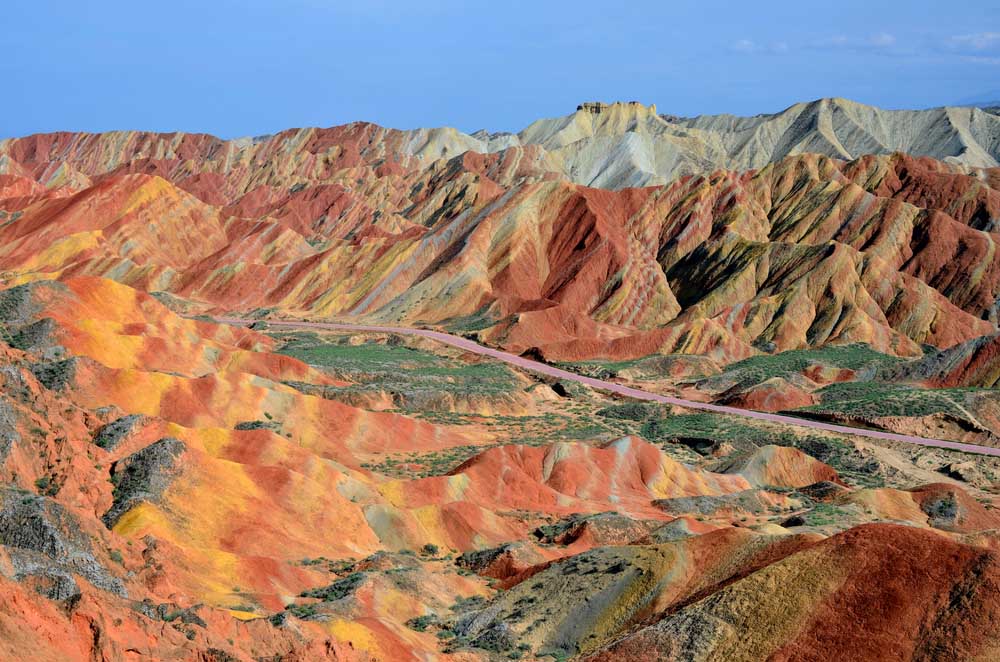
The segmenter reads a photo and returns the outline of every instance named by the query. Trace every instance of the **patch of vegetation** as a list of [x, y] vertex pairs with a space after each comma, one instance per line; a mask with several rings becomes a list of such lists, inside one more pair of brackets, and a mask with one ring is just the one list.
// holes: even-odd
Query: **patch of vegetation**
[[971, 395], [982, 393], [984, 389], [968, 388], [926, 389], [904, 385], [873, 382], [849, 382], [830, 385], [817, 392], [821, 399], [820, 403], [800, 410], [807, 412], [840, 413], [851, 416], [866, 417], [905, 416], [924, 416], [938, 413], [947, 414], [960, 419], [969, 419], [962, 404]]
[[585, 361], [568, 363], [560, 362], [554, 364], [563, 369], [597, 379], [610, 379], [615, 377], [623, 370], [634, 367], [643, 359], [631, 359], [633, 360], [615, 361]]
[[774, 377], [785, 377], [792, 374], [801, 373], [813, 365], [819, 364], [835, 368], [846, 369], [861, 373], [870, 379], [883, 370], [890, 369], [905, 361], [898, 357], [877, 352], [864, 342], [847, 345], [835, 345], [803, 350], [792, 350], [775, 354], [766, 354], [758, 355], [730, 365], [720, 377], [727, 377], [745, 385], [760, 383]]
[[444, 475], [470, 458], [486, 449], [484, 447], [468, 445], [455, 447], [421, 454], [413, 453], [388, 457], [377, 463], [361, 463], [363, 468], [389, 476], [397, 478], [417, 478]]
[[40, 363], [31, 365], [31, 370], [35, 377], [48, 389], [57, 391], [62, 390], [72, 381], [76, 374], [77, 360], [76, 358], [69, 359], [47, 363]]
[[419, 632], [425, 632], [429, 626], [437, 624], [437, 618], [433, 615], [423, 615], [418, 617], [412, 618], [406, 621], [407, 627]]
[[39, 494], [46, 496], [53, 497], [59, 493], [61, 486], [49, 476], [44, 476], [33, 482]]
[[563, 430], [564, 440], [586, 440], [619, 436], [616, 431], [599, 422], [595, 421], [591, 423], [586, 423], [568, 426]]
[[443, 326], [451, 332], [460, 334], [465, 333], [471, 333], [486, 329], [496, 324], [499, 320], [492, 315], [487, 305], [476, 312], [466, 316], [452, 318], [444, 321]]
[[14, 341], [13, 336], [9, 329], [8, 325], [4, 321], [0, 320], [0, 341], [12, 346]]
[[355, 572], [325, 587], [304, 591], [299, 597], [307, 597], [318, 598], [325, 602], [330, 602], [338, 600], [353, 594], [356, 589], [362, 584], [365, 578], [365, 573], [361, 572]]
[[315, 559], [305, 558], [300, 561], [300, 564], [304, 566], [310, 566], [319, 565], [325, 563], [326, 559], [323, 557], [319, 557]]
[[832, 504], [818, 503], [815, 507], [799, 516], [806, 526], [814, 526], [819, 527], [833, 525], [844, 522], [846, 518], [850, 517], [851, 513], [843, 508]]
[[[265, 429], [277, 432], [281, 430], [281, 423], [270, 420], [260, 421], [262, 420], [254, 420], [235, 423], [234, 430], [245, 431]], [[269, 416], [267, 413], [265, 416]]]
[[422, 419], [437, 425], [471, 425], [482, 419], [482, 417], [474, 414], [446, 411], [423, 411], [401, 410], [408, 415]]
[[298, 618], [304, 620], [316, 615], [317, 612], [315, 604], [306, 604], [302, 605], [298, 604], [294, 604], [286, 607], [286, 611]]
[[118, 462], [113, 465], [113, 472], [110, 478], [114, 487], [112, 494], [114, 500], [112, 506], [101, 518], [110, 529], [131, 507], [142, 501], [153, 501], [158, 498], [170, 483], [177, 460], [184, 452], [186, 448], [183, 442], [175, 438], [165, 437]]
[[450, 609], [455, 615], [450, 622], [442, 622], [438, 624], [439, 629], [436, 635], [444, 644], [442, 652], [451, 653], [461, 650], [478, 650], [501, 654], [511, 659], [520, 659], [526, 651], [530, 651], [530, 646], [517, 642], [515, 633], [507, 623], [498, 621], [493, 623], [482, 629], [470, 630], [469, 626], [475, 618], [475, 613], [486, 607], [488, 601], [482, 596], [459, 597]]
[[421, 366], [429, 366], [438, 362], [438, 357], [432, 354], [389, 343], [369, 342], [358, 344], [327, 342], [320, 339], [300, 336], [278, 335], [287, 342], [278, 352], [300, 359], [312, 365], [350, 371], [370, 370], [403, 365]]
[[34, 349], [43, 347], [50, 342], [51, 335], [54, 331], [55, 325], [51, 318], [45, 318], [23, 326], [17, 330], [9, 337], [8, 344], [12, 347], [26, 351], [30, 351]]
[[[324, 602], [333, 602], [351, 596], [360, 586], [367, 575], [363, 572], [352, 572], [352, 573], [326, 586], [301, 592], [300, 597], [316, 598]], [[319, 613], [317, 605], [310, 602], [310, 604], [290, 604], [285, 607], [285, 611], [301, 619], [309, 619]], [[279, 625], [283, 623], [280, 619], [276, 621], [272, 616], [272, 624]], [[311, 565], [312, 561], [307, 559]]]
[[371, 341], [352, 345], [344, 340], [325, 340], [311, 334], [279, 334], [275, 336], [286, 343], [279, 351], [355, 383], [340, 390], [344, 393], [377, 391], [402, 394], [434, 394], [447, 393], [456, 396], [509, 394], [519, 387], [516, 374], [500, 361], [480, 361], [468, 363], [406, 346], [399, 341], [379, 342]]
[[93, 443], [104, 450], [113, 451], [143, 422], [144, 418], [142, 415], [137, 415], [133, 414], [124, 416], [101, 427], [94, 436]]
[[621, 420], [642, 421], [646, 420], [657, 409], [645, 403], [635, 402], [630, 402], [609, 406], [601, 409], [596, 412], [597, 415], [606, 418]]
[[186, 608], [182, 608], [173, 603], [165, 603], [155, 604], [148, 600], [132, 603], [132, 608], [152, 619], [174, 624], [174, 628], [181, 632], [187, 631], [178, 626], [185, 625], [196, 625], [203, 628], [207, 627], [206, 622], [197, 614], [200, 604]]
[[954, 520], [958, 514], [959, 507], [954, 495], [950, 493], [937, 497], [922, 504], [922, 509], [934, 522], [949, 522]]
[[833, 467], [846, 482], [855, 486], [876, 488], [886, 486], [885, 475], [886, 469], [876, 460], [862, 454], [849, 443], [841, 438], [831, 436], [805, 435], [788, 444], [817, 459]]
[[[478, 424], [490, 427], [500, 442], [537, 446], [562, 441], [611, 440], [639, 432], [638, 422], [625, 419], [594, 417], [590, 406], [584, 406], [578, 411], [567, 408], [567, 415], [550, 413], [533, 416], [496, 415], [492, 416], [470, 415], [447, 415], [434, 412], [415, 412], [411, 410], [394, 411], [440, 424], [452, 424], [460, 417], [465, 424]], [[428, 452], [398, 453], [376, 462], [365, 463], [361, 467], [397, 478], [418, 478], [443, 475], [451, 471], [470, 458], [487, 450], [490, 446], [464, 445]]]
[[703, 412], [647, 420], [642, 426], [640, 434], [651, 441], [664, 442], [681, 439], [686, 441], [705, 440], [703, 445], [695, 445], [696, 450], [707, 451], [714, 442], [727, 442], [743, 448], [767, 445], [787, 446], [797, 448], [807, 454], [831, 466], [850, 484], [867, 487], [880, 487], [886, 485], [878, 462], [860, 455], [853, 446], [841, 437], [797, 432], [787, 427], [751, 421], [723, 414]]
[[762, 428], [726, 415], [707, 412], [700, 412], [673, 416], [651, 418], [642, 425], [640, 433], [643, 437], [652, 441], [663, 441], [686, 437], [710, 439], [716, 441], [732, 441], [745, 440], [761, 445], [778, 442], [795, 436], [790, 433], [784, 433], [772, 428]]
[[326, 561], [328, 571], [338, 575], [345, 575], [353, 572], [357, 564], [354, 560], [348, 560]]
[[462, 612], [480, 608], [485, 605], [486, 599], [480, 595], [472, 595], [474, 596], [463, 597], [459, 597], [456, 601], [450, 608], [451, 611], [456, 612]]

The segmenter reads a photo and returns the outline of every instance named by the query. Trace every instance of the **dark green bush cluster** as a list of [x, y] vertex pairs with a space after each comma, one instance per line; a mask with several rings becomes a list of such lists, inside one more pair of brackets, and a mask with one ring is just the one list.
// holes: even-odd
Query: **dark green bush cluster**
[[419, 632], [425, 632], [429, 626], [436, 624], [437, 620], [435, 616], [431, 615], [422, 615], [422, 616], [410, 619], [406, 623], [407, 627]]
[[647, 404], [636, 402], [631, 402], [609, 406], [601, 409], [596, 412], [598, 416], [611, 419], [622, 420], [643, 421], [647, 419], [651, 412], [651, 407]]
[[366, 574], [362, 572], [355, 572], [325, 587], [309, 590], [300, 594], [300, 597], [308, 597], [317, 598], [327, 602], [338, 600], [352, 594], [363, 582]]

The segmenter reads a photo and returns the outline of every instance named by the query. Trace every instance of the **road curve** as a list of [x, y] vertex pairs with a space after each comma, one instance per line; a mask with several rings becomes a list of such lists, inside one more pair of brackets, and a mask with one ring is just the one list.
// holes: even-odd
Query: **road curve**
[[272, 326], [343, 331], [385, 333], [425, 337], [476, 354], [489, 356], [520, 368], [564, 380], [577, 382], [597, 389], [636, 399], [674, 405], [695, 410], [719, 413], [793, 426], [872, 438], [948, 449], [993, 456], [1000, 456], [1000, 449], [977, 445], [887, 432], [820, 422], [790, 416], [699, 402], [667, 396], [581, 375], [520, 356], [478, 344], [472, 340], [433, 330], [401, 327], [301, 321], [257, 320], [227, 317], [215, 318], [217, 322], [229, 324], [248, 325], [254, 322], [262, 321]]

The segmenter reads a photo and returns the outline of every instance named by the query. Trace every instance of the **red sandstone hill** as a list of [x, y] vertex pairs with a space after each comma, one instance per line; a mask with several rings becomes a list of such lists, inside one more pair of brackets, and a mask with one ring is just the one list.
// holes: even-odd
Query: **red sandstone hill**
[[[827, 640], [857, 649], [862, 660], [916, 651], [989, 658], [996, 646], [988, 627], [998, 595], [994, 580], [997, 515], [953, 480], [905, 490], [851, 488], [834, 468], [795, 448], [766, 445], [707, 466], [678, 461], [671, 450], [629, 435], [605, 442], [556, 440], [481, 448], [490, 427], [432, 422], [394, 412], [371, 412], [320, 396], [324, 389], [351, 386], [276, 350], [276, 340], [258, 332], [181, 318], [152, 296], [108, 279], [77, 275], [0, 291], [0, 657], [14, 658], [27, 647], [41, 660], [128, 659], [284, 660], [487, 660], [489, 650], [576, 653], [602, 659], [643, 659], [652, 651], [778, 651], [814, 658]], [[472, 456], [419, 479], [387, 475], [379, 458], [406, 453], [433, 457], [468, 448]], [[734, 619], [750, 624], [737, 640], [721, 622]], [[910, 525], [849, 528], [854, 521], [904, 522]], [[841, 534], [828, 530], [830, 512], [841, 513]], [[960, 611], [945, 614], [947, 598], [958, 595]], [[919, 601], [895, 599], [908, 590], [918, 590]], [[886, 621], [902, 625], [887, 636]]]
[[900, 155], [867, 156], [846, 162], [816, 155], [791, 156], [758, 170], [686, 176], [661, 186], [608, 191], [565, 182], [538, 146], [515, 147], [489, 154], [439, 152], [432, 146], [450, 144], [439, 132], [415, 135], [361, 123], [330, 129], [290, 131], [259, 141], [230, 141], [184, 134], [51, 134], [4, 142], [6, 184], [0, 190], [0, 267], [11, 281], [82, 274], [110, 277], [144, 290], [169, 292], [204, 310], [227, 311], [266, 307], [297, 315], [387, 320], [476, 330], [486, 340], [519, 352], [535, 347], [549, 359], [630, 358], [657, 352], [707, 354], [726, 362], [759, 352], [863, 341], [884, 352], [918, 357], [922, 343], [944, 349], [995, 332], [1000, 285], [995, 220], [1000, 209], [1000, 173]]
[[[902, 526], [872, 525], [852, 529], [785, 558], [611, 644], [603, 650], [583, 658], [589, 661], [675, 660], [718, 656], [722, 659], [743, 660], [773, 659], [828, 660], [832, 651], [840, 651], [851, 660], [880, 660], [991, 659], [999, 653], [1000, 641], [992, 624], [1000, 613], [995, 591], [1000, 584], [1000, 568], [996, 553], [945, 541], [933, 534]], [[853, 608], [859, 595], [866, 595], [877, 608], [860, 610]]]
[[[643, 440], [636, 430], [670, 429], [674, 411], [638, 407], [648, 423], [599, 415], [621, 406], [598, 394], [561, 395], [521, 374], [505, 383], [525, 416], [414, 407], [352, 379], [284, 354], [277, 336], [180, 317], [175, 311], [244, 312], [440, 325], [507, 348], [565, 360], [690, 353], [721, 382], [718, 400], [776, 411], [820, 401], [814, 387], [853, 378], [856, 371], [815, 364], [755, 384], [729, 383], [720, 366], [759, 353], [861, 342], [912, 359], [890, 377], [931, 386], [996, 386], [999, 283], [1000, 170], [896, 154], [851, 157], [833, 129], [770, 144], [758, 121], [666, 119], [643, 107], [590, 105], [565, 125], [535, 124], [519, 136], [465, 136], [449, 130], [402, 132], [363, 123], [235, 141], [186, 134], [48, 134], [0, 143], [0, 658], [67, 659], [323, 660], [656, 659], [852, 659], [996, 659], [999, 590], [995, 463], [923, 448], [914, 452], [773, 428], [693, 426], [712, 444], [704, 456], [680, 439]], [[725, 134], [719, 148], [743, 167], [658, 179], [628, 161], [636, 155], [613, 140], [600, 165], [575, 136], [582, 126], [626, 129], [636, 117], [659, 130]], [[860, 144], [930, 144], [904, 124]], [[821, 102], [794, 111], [805, 117], [852, 116], [858, 108]], [[407, 346], [443, 381], [458, 371]], [[764, 160], [733, 138], [738, 124], [751, 132]], [[993, 157], [980, 147], [967, 158], [986, 166]], [[970, 111], [951, 122], [994, 122]], [[408, 369], [394, 361], [376, 380]], [[336, 357], [345, 345], [319, 345]]]

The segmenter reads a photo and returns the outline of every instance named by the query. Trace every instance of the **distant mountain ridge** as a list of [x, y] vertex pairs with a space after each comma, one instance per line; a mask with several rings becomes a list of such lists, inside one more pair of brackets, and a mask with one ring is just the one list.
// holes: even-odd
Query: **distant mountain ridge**
[[824, 99], [796, 104], [778, 113], [744, 117], [729, 115], [705, 115], [686, 119], [656, 113], [656, 107], [632, 103], [582, 107], [569, 117], [537, 121], [517, 135], [522, 143], [542, 145], [562, 166], [564, 173], [577, 183], [604, 188], [621, 188], [665, 183], [678, 176], [708, 172], [719, 169], [736, 170], [759, 168], [795, 154], [817, 153], [849, 161], [862, 155], [904, 152], [914, 156], [928, 156], [951, 163], [982, 167], [996, 167], [1000, 158], [1000, 118], [976, 108], [941, 108], [913, 111], [889, 111], [841, 99]]
[[978, 107], [984, 109], [996, 109], [1000, 108], [1000, 89], [995, 89], [984, 91], [978, 94], [967, 97], [956, 102], [952, 105], [963, 107]]
[[[717, 170], [758, 169], [792, 155], [812, 152], [848, 161], [866, 154], [906, 153], [915, 156], [927, 156], [955, 165], [990, 167], [1000, 166], [1000, 115], [977, 107], [944, 107], [925, 110], [886, 110], [838, 98], [826, 98], [794, 105], [779, 112], [746, 117], [724, 114], [685, 118], [657, 113], [656, 106], [636, 102], [584, 103], [568, 116], [537, 120], [518, 133], [490, 133], [484, 130], [469, 134], [450, 127], [407, 130], [384, 129], [387, 135], [395, 136], [398, 157], [413, 156], [426, 162], [453, 157], [468, 151], [485, 154], [528, 149], [537, 169], [582, 185], [612, 189], [665, 184], [679, 176], [708, 173]], [[160, 134], [133, 132], [146, 137], [150, 157], [175, 158], [178, 154], [171, 145], [181, 136], [195, 136], [209, 151], [187, 156], [205, 161], [225, 151], [234, 163], [285, 135], [304, 135], [302, 130], [290, 130], [271, 136], [225, 140], [196, 134]], [[26, 139], [0, 140], [0, 174], [18, 174], [4, 158], [18, 160], [16, 144]], [[105, 136], [109, 145], [104, 152], [113, 152], [122, 132], [100, 134], [44, 134], [76, 136], [72, 140], [92, 141], [91, 135]], [[74, 165], [65, 153], [53, 153], [50, 158]], [[122, 156], [129, 161], [144, 155], [133, 153]], [[113, 161], [105, 163], [105, 172], [113, 169]], [[87, 175], [98, 174], [91, 166]]]

